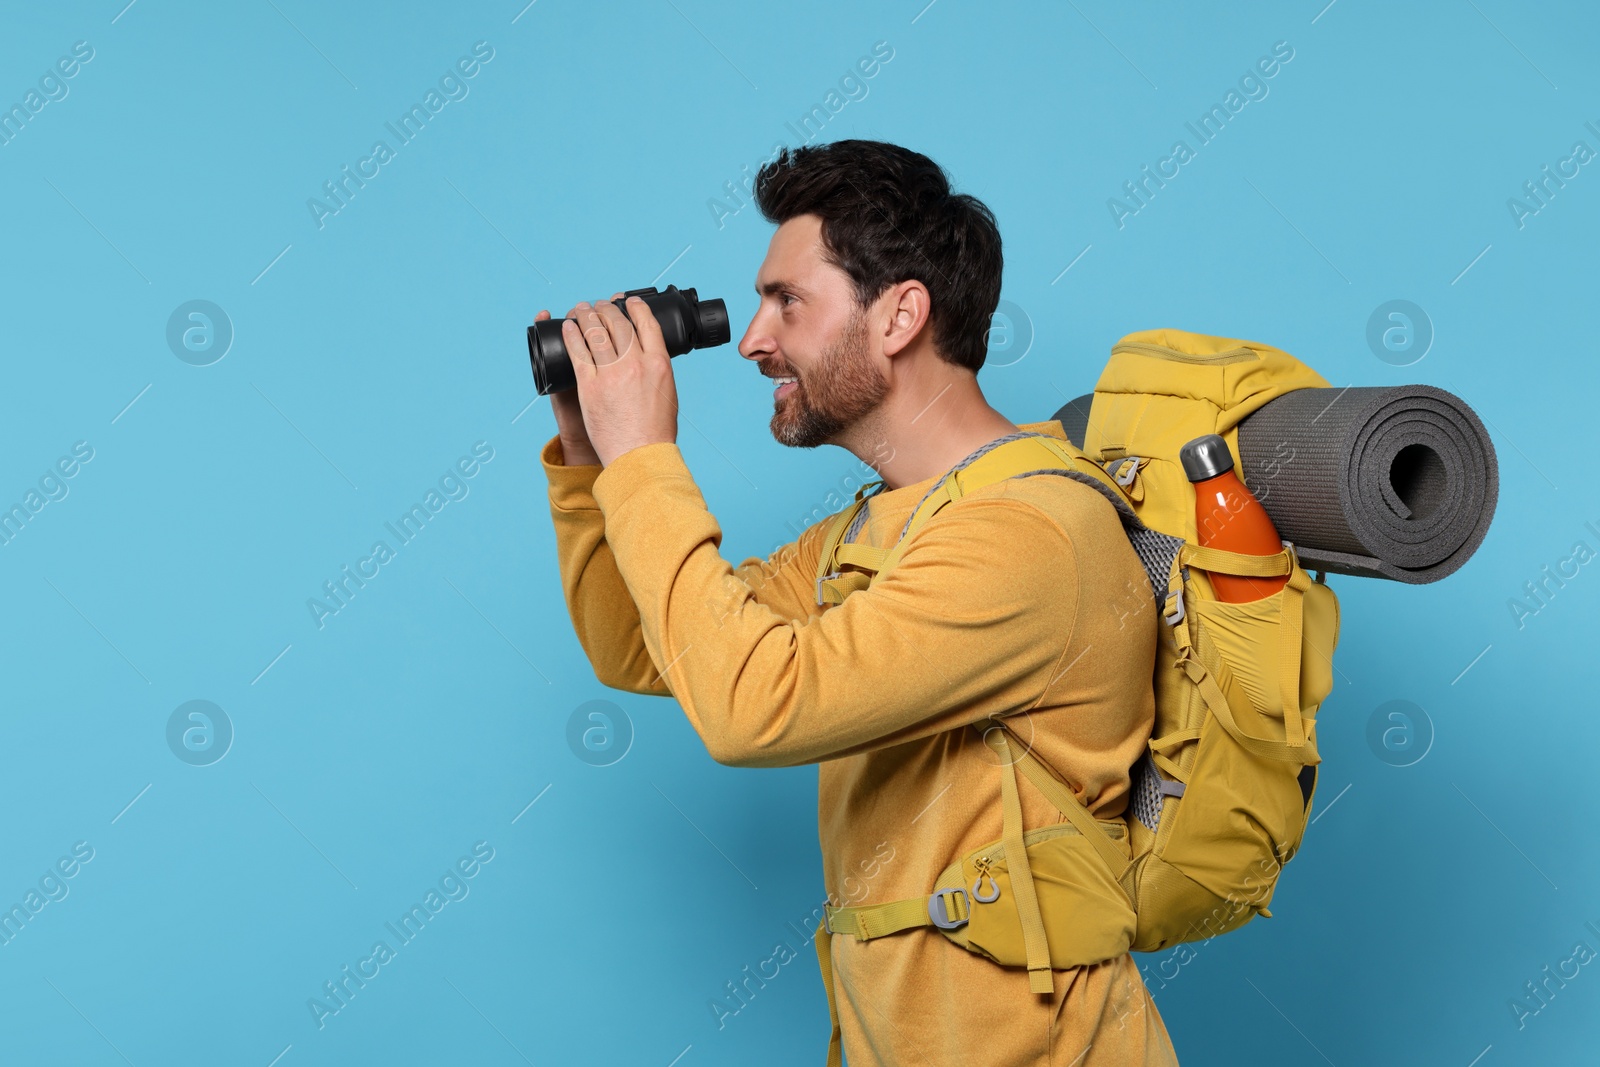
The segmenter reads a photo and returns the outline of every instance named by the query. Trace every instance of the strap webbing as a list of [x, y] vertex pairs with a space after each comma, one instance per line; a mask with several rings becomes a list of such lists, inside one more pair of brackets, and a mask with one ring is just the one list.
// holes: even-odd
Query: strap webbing
[[[857, 491], [856, 500], [830, 522], [820, 548], [817, 575], [817, 605], [842, 604], [848, 594], [866, 588], [896, 565], [904, 553], [909, 535], [945, 506], [982, 487], [1021, 474], [1059, 468], [1091, 476], [1112, 495], [1119, 493], [1110, 477], [1095, 464], [1074, 453], [1066, 443], [1048, 434], [1023, 431], [994, 440], [969, 455], [931, 488], [913, 510], [894, 545], [886, 550], [847, 542], [854, 532], [868, 491], [882, 485], [882, 481], [870, 483]], [[841, 572], [842, 565], [859, 569]]]
[[859, 591], [868, 587], [871, 581], [871, 576], [860, 572], [837, 572], [828, 577], [819, 578], [817, 583], [818, 593], [817, 601], [818, 605], [833, 604], [841, 604], [846, 596], [853, 592]]
[[[1021, 808], [1016, 776], [1016, 754], [1012, 748], [1006, 730], [1001, 726], [984, 735], [1004, 763], [1001, 780], [1002, 792], [1002, 841], [1009, 870], [1013, 901], [1021, 924], [1031, 992], [1052, 994], [1053, 986], [1047, 937], [1023, 837]], [[1095, 830], [1095, 838], [1104, 838]]]
[[1287, 546], [1273, 555], [1243, 554], [1187, 542], [1180, 551], [1182, 562], [1202, 570], [1244, 577], [1273, 577], [1290, 573], [1292, 568], [1291, 549]]
[[825, 923], [819, 923], [813, 938], [822, 979], [825, 987], [830, 1020], [831, 1030], [826, 1067], [842, 1067], [841, 1032], [833, 988], [831, 954], [831, 936], [827, 931]]
[[825, 926], [835, 933], [854, 935], [860, 940], [868, 940], [919, 926], [932, 925], [926, 896], [884, 903], [837, 908], [825, 904]]
[[1202, 730], [1198, 728], [1174, 731], [1159, 738], [1151, 738], [1147, 745], [1153, 752], [1160, 753], [1186, 742], [1198, 740], [1202, 734]]
[[888, 554], [888, 550], [861, 544], [843, 543], [835, 549], [834, 556], [836, 564], [855, 566], [875, 571], [879, 569]]
[[1147, 743], [1152, 761], [1172, 782], [1162, 781], [1162, 788], [1175, 783], [1180, 789], [1184, 786], [1183, 773], [1167, 753], [1171, 750], [1191, 741], [1198, 741], [1203, 731], [1198, 728], [1171, 732], [1159, 738], [1152, 737]]
[[1016, 760], [1028, 778], [1083, 836], [1090, 841], [1112, 875], [1119, 883], [1130, 862], [1131, 856], [1108, 837], [1105, 826], [1097, 820], [1071, 790], [1057, 779], [1029, 751], [1022, 751]]
[[1279, 660], [1281, 697], [1284, 710], [1287, 744], [1296, 749], [1303, 749], [1307, 740], [1299, 697], [1303, 635], [1303, 594], [1311, 583], [1309, 575], [1302, 569], [1291, 571], [1290, 578], [1283, 591], [1284, 596], [1280, 627], [1280, 651]]
[[1152, 752], [1151, 757], [1156, 766], [1172, 780], [1183, 783], [1182, 772], [1175, 762], [1160, 752]]
[[[856, 492], [852, 504], [839, 513], [828, 526], [821, 544], [817, 577], [817, 605], [842, 603], [847, 594], [870, 584], [870, 576], [863, 574], [839, 574], [835, 559], [840, 548], [851, 547], [841, 544], [848, 531], [852, 530], [855, 519], [863, 509], [870, 491], [882, 485], [881, 480], [862, 485]], [[859, 578], [859, 583], [844, 579]]]

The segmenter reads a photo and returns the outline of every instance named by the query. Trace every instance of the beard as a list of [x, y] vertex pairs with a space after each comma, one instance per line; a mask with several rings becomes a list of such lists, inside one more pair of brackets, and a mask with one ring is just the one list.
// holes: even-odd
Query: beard
[[825, 350], [818, 366], [803, 379], [779, 402], [770, 424], [772, 434], [779, 443], [792, 447], [815, 448], [846, 430], [878, 406], [888, 392], [889, 381], [870, 360], [866, 316], [859, 308], [853, 315], [839, 338]]

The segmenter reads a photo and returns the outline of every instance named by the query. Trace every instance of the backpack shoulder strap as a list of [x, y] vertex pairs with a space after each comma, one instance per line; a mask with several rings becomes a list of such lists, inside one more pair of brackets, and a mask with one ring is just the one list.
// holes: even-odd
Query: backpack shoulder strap
[[858, 557], [847, 559], [839, 558], [849, 550], [857, 550], [867, 546], [843, 544], [843, 538], [851, 528], [857, 516], [864, 507], [869, 491], [884, 484], [881, 479], [862, 485], [856, 492], [854, 501], [835, 516], [826, 529], [819, 553], [819, 566], [817, 576], [817, 604], [841, 603], [845, 594], [868, 583], [863, 579], [858, 586], [849, 584], [844, 580], [865, 576], [838, 573], [836, 563], [855, 563]]
[[[1111, 475], [1067, 441], [1047, 434], [1030, 433], [1005, 441], [946, 474], [917, 506], [894, 546], [888, 549], [842, 543], [864, 502], [866, 490], [881, 483], [874, 482], [858, 491], [856, 501], [833, 519], [820, 549], [817, 577], [817, 604], [840, 604], [849, 593], [866, 587], [893, 568], [905, 551], [910, 536], [947, 505], [982, 488], [1013, 477], [1044, 473], [1060, 473], [1091, 484], [1112, 502], [1125, 524], [1138, 522], [1122, 491]], [[845, 565], [855, 569], [842, 571]]]

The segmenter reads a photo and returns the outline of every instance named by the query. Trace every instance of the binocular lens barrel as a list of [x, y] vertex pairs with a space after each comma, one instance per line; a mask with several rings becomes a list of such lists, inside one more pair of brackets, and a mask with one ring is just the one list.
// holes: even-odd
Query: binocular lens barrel
[[[731, 341], [731, 329], [724, 301], [720, 299], [699, 300], [694, 288], [680, 290], [670, 284], [663, 293], [653, 287], [625, 292], [623, 299], [611, 301], [628, 317], [626, 298], [639, 295], [650, 308], [660, 327], [668, 355], [674, 357], [695, 349], [720, 346]], [[575, 371], [561, 334], [563, 320], [550, 319], [529, 325], [527, 333], [530, 356], [538, 394], [542, 396], [576, 387]]]

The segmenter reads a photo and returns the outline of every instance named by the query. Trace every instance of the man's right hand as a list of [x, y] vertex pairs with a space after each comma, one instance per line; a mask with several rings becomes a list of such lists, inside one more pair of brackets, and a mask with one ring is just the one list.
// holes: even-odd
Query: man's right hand
[[[564, 466], [599, 465], [600, 460], [590, 441], [584, 421], [577, 390], [569, 389], [550, 394], [551, 405], [556, 419]], [[535, 321], [545, 321], [551, 318], [548, 309], [541, 309], [535, 317]], [[612, 299], [621, 299], [624, 294], [618, 291]]]

